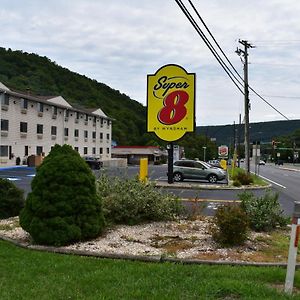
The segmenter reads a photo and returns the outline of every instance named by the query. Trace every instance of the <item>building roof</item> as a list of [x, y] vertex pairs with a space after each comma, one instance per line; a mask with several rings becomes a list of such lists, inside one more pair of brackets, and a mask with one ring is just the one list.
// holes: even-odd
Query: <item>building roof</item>
[[106, 116], [104, 112], [99, 108], [94, 108], [90, 109], [86, 108], [82, 108], [78, 106], [74, 106], [69, 103], [61, 96], [49, 96], [33, 95], [27, 92], [27, 93], [9, 89], [9, 88], [0, 82], [0, 93], [3, 92], [10, 95], [17, 97], [39, 102], [50, 105], [54, 105], [61, 108], [68, 109], [72, 109], [72, 110], [88, 114], [95, 116], [99, 116], [110, 120], [114, 120], [111, 118]]
[[164, 151], [160, 150], [160, 148], [156, 146], [116, 146], [112, 148], [112, 154], [119, 155], [149, 155], [160, 156], [164, 154]]

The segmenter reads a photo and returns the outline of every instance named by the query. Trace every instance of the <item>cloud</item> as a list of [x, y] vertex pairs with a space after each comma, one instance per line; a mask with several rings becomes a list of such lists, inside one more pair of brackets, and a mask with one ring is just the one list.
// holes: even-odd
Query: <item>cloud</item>
[[[243, 97], [227, 76], [180, 10], [175, 1], [156, 0], [148, 1], [130, 0], [126, 1], [82, 0], [47, 1], [29, 0], [25, 1], [11, 0], [2, 0], [0, 10], [1, 40], [4, 47], [31, 52], [46, 56], [63, 66], [104, 83], [126, 94], [146, 105], [146, 75], [153, 73], [164, 64], [176, 63], [197, 74], [197, 101], [196, 112], [198, 125], [210, 125], [231, 123], [238, 120], [239, 113], [243, 113]], [[261, 94], [293, 96], [299, 95], [299, 67], [290, 67], [299, 63], [299, 25], [300, 3], [295, 0], [244, 1], [240, 0], [208, 1], [193, 1], [208, 26], [238, 71], [243, 74], [241, 59], [234, 53], [239, 44], [238, 39], [247, 39], [258, 47], [249, 50], [249, 84]], [[250, 119], [257, 121], [283, 118], [258, 99], [253, 99]], [[270, 102], [292, 118], [300, 116], [295, 113], [300, 107], [297, 101], [288, 99], [269, 98]]]

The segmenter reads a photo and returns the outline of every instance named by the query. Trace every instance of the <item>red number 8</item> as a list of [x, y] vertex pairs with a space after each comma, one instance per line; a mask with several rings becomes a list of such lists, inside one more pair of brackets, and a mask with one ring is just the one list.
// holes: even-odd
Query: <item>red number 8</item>
[[178, 91], [174, 91], [169, 94], [164, 98], [163, 103], [164, 107], [162, 108], [158, 114], [158, 120], [162, 123], [166, 125], [171, 125], [175, 124], [179, 122], [186, 116], [187, 112], [185, 105], [188, 102], [189, 96], [185, 91], [180, 90]]

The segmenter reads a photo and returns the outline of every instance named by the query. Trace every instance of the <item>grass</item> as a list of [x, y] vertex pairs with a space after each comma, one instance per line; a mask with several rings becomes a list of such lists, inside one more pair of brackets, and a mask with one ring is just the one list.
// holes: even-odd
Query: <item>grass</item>
[[[268, 267], [215, 266], [201, 265], [186, 265], [166, 263], [146, 263], [118, 260], [100, 259], [40, 252], [20, 248], [0, 240], [0, 300], [13, 299], [131, 299], [275, 299], [299, 299], [299, 294], [292, 296], [285, 295], [282, 290], [285, 279], [286, 270], [282, 268]], [[300, 288], [300, 270], [296, 274], [294, 287]]]

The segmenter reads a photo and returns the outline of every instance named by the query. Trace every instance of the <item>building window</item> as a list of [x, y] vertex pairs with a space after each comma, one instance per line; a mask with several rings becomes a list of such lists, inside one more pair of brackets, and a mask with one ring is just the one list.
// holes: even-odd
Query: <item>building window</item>
[[29, 152], [29, 147], [27, 146], [25, 146], [24, 156], [28, 156]]
[[107, 150], [107, 154], [111, 153], [110, 152], [110, 148], [105, 149]]
[[9, 120], [3, 119], [1, 119], [1, 131], [8, 131], [9, 129]]
[[78, 152], [79, 152], [79, 148], [78, 147], [74, 147], [74, 150]]
[[23, 133], [27, 133], [27, 122], [20, 122], [20, 132]]
[[51, 135], [55, 135], [56, 137], [57, 133], [57, 127], [55, 126], [51, 126]]
[[69, 110], [66, 110], [65, 113], [65, 117], [68, 118], [69, 116]]
[[38, 112], [43, 112], [44, 110], [44, 104], [39, 102], [38, 103]]
[[85, 114], [85, 121], [88, 121], [88, 114]]
[[26, 99], [21, 98], [21, 108], [24, 109], [28, 109], [28, 100]]
[[3, 95], [5, 96], [1, 97], [1, 105], [7, 105], [8, 107], [9, 103], [9, 95], [5, 94]]
[[36, 149], [36, 155], [41, 155], [43, 152], [43, 147], [41, 146], [37, 146]]
[[9, 150], [7, 149], [9, 149], [8, 146], [2, 146], [4, 145], [0, 146], [0, 157], [8, 157]]
[[88, 148], [86, 147], [84, 147], [84, 154], [87, 155], [88, 153]]
[[96, 139], [96, 132], [94, 130], [92, 133], [92, 138], [95, 139]]
[[57, 107], [56, 106], [52, 106], [52, 113], [53, 115], [57, 115]]
[[103, 154], [103, 148], [101, 146], [100, 150], [100, 154]]
[[100, 121], [101, 127], [103, 127], [103, 118], [101, 118]]
[[102, 141], [103, 137], [103, 133], [100, 133], [100, 138]]
[[92, 154], [95, 155], [96, 153], [96, 148], [94, 146], [92, 149]]
[[109, 141], [110, 135], [110, 134], [107, 134], [107, 138]]
[[37, 134], [43, 134], [43, 125], [41, 124], [37, 124]]
[[87, 140], [88, 136], [88, 131], [86, 129], [84, 132], [84, 138], [86, 138]]
[[64, 128], [64, 136], [68, 136], [69, 135], [69, 131], [68, 128]]
[[79, 137], [79, 131], [80, 130], [76, 129], [74, 131], [74, 137]]
[[80, 113], [78, 112], [76, 112], [76, 119], [79, 119], [80, 115]]

